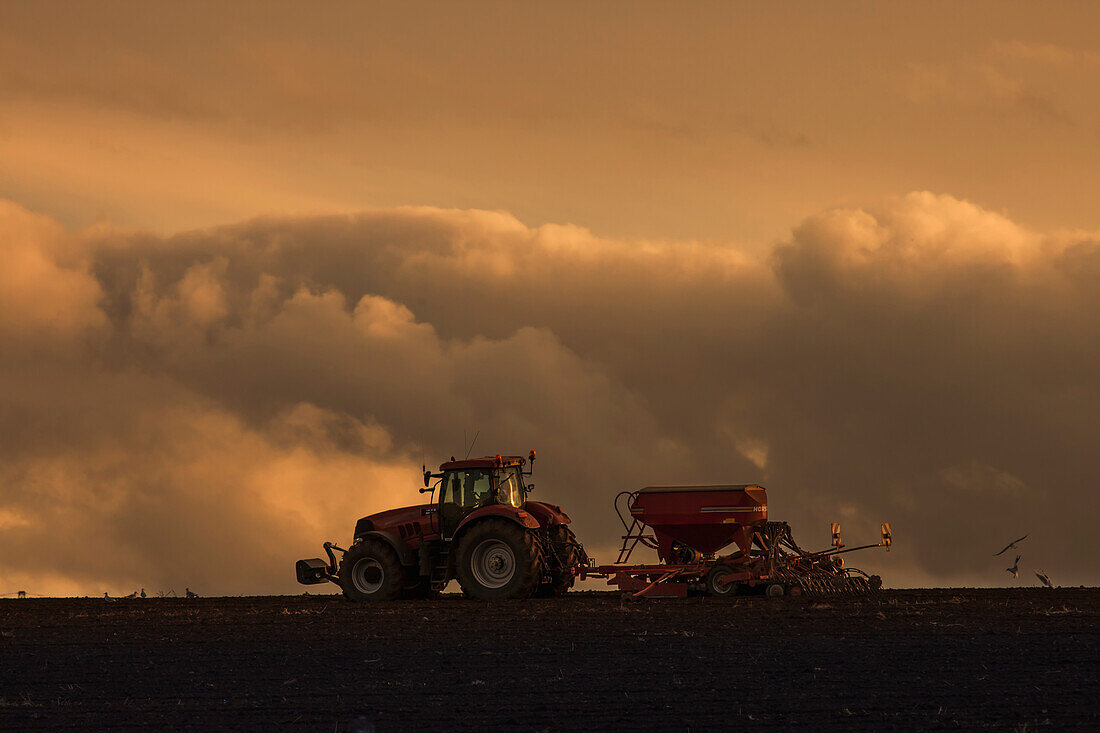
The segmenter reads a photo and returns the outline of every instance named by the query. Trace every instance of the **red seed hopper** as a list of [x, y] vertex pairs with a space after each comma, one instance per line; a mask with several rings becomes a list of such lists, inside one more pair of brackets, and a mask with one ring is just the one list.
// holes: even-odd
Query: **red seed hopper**
[[651, 527], [655, 538], [659, 557], [666, 562], [695, 559], [694, 555], [710, 556], [730, 544], [735, 544], [743, 552], [749, 551], [755, 531], [767, 521], [767, 494], [763, 487], [747, 484], [741, 485], [662, 487], [648, 487], [635, 492], [629, 506], [629, 513], [633, 519]]
[[[839, 592], [865, 592], [881, 586], [881, 580], [853, 568], [845, 568], [840, 554], [871, 547], [889, 547], [891, 541], [889, 524], [883, 524], [881, 543], [846, 549], [840, 538], [839, 525], [833, 525], [833, 547], [819, 552], [807, 552], [794, 542], [787, 523], [768, 521], [766, 489], [754, 484], [649, 487], [633, 492], [620, 492], [614, 505], [626, 531], [616, 564], [601, 566], [581, 566], [578, 577], [602, 577], [623, 590], [646, 596], [683, 596], [694, 590], [722, 597], [759, 588], [771, 595], [829, 594]], [[638, 543], [657, 551], [658, 564], [632, 565], [627, 563]], [[715, 553], [732, 545], [732, 553], [720, 557]]]

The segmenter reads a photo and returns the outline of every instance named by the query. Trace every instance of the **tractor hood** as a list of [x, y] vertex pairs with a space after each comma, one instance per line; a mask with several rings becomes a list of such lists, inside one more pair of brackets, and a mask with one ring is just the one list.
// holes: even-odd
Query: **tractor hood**
[[403, 524], [419, 522], [432, 507], [431, 503], [389, 510], [368, 515], [358, 520], [353, 537], [357, 538], [369, 531], [392, 531], [396, 527]]

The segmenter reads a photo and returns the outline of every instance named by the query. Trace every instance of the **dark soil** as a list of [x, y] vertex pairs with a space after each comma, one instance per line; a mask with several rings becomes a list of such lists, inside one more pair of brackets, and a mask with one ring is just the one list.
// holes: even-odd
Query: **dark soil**
[[624, 599], [609, 593], [574, 594], [551, 600], [477, 602], [450, 595], [438, 600], [353, 604], [335, 596], [104, 600], [100, 599], [0, 600], [0, 730], [179, 727], [211, 729], [404, 730], [712, 729], [781, 727], [802, 729], [1069, 728], [1100, 730], [1100, 589], [882, 591], [864, 599]]

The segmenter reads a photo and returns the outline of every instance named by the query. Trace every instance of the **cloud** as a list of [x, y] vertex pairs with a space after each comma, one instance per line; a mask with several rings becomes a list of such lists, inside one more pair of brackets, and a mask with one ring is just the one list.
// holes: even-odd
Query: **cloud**
[[993, 43], [989, 50], [991, 55], [1027, 63], [1059, 67], [1074, 67], [1083, 71], [1093, 71], [1100, 67], [1100, 54], [1091, 50], [1050, 43], [1042, 43], [1014, 40]]
[[19, 582], [41, 589], [41, 578], [57, 574], [88, 594], [108, 590], [114, 594], [146, 586], [151, 592], [187, 586], [211, 593], [256, 593], [287, 588], [287, 545], [303, 547], [321, 537], [337, 538], [334, 517], [358, 512], [357, 501], [385, 501], [384, 486], [416, 480], [411, 460], [400, 462], [386, 449], [386, 432], [378, 426], [303, 404], [288, 409], [260, 426], [246, 427], [238, 417], [160, 380], [135, 375], [92, 374], [73, 387], [96, 394], [83, 401], [50, 401], [39, 394], [34, 406], [51, 414], [29, 421], [30, 445], [5, 457], [0, 473], [8, 515], [18, 512], [0, 536], [0, 554], [6, 561], [0, 573], [7, 586]]
[[849, 540], [874, 539], [879, 520], [894, 523], [896, 550], [860, 560], [895, 583], [1001, 582], [987, 555], [1020, 530], [1033, 532], [1028, 553], [1066, 583], [1095, 583], [1094, 486], [1100, 363], [1100, 238], [1087, 232], [1034, 232], [965, 200], [920, 192], [858, 208], [829, 209], [805, 220], [763, 258], [720, 242], [614, 240], [568, 225], [526, 226], [508, 213], [420, 208], [385, 209], [338, 217], [268, 218], [167, 237], [105, 227], [75, 233], [9, 203], [2, 208], [4, 348], [0, 368], [6, 395], [0, 415], [0, 585], [39, 582], [67, 592], [194, 586], [206, 592], [294, 592], [290, 565], [326, 539], [346, 542], [358, 515], [415, 502], [420, 460], [433, 464], [461, 451], [464, 436], [481, 431], [475, 453], [540, 451], [536, 496], [565, 506], [590, 549], [605, 557], [618, 532], [610, 501], [619, 490], [661, 483], [759, 481], [770, 487], [773, 516], [791, 521], [805, 545], [823, 544], [827, 521], [843, 520]]
[[107, 322], [97, 305], [102, 293], [98, 282], [88, 274], [67, 235], [59, 225], [45, 217], [32, 215], [9, 202], [0, 200], [0, 333], [9, 344], [32, 341], [39, 344], [68, 345], [73, 339], [92, 335]]
[[916, 62], [909, 64], [903, 78], [903, 89], [910, 102], [922, 105], [946, 105], [984, 114], [1009, 114], [1023, 120], [1071, 127], [1094, 116], [1091, 110], [1080, 104], [1082, 90], [1095, 86], [1097, 72], [1100, 68], [1100, 56], [1091, 50], [1017, 40], [992, 42], [980, 51], [950, 61], [934, 63]]

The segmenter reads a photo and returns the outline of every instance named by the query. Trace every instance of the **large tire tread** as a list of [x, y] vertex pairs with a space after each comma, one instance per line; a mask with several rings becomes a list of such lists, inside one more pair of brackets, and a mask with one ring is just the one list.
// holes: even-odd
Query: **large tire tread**
[[[350, 548], [344, 555], [339, 567], [339, 576], [345, 597], [353, 601], [393, 600], [400, 597], [406, 581], [405, 571], [393, 549], [383, 541], [368, 537]], [[352, 570], [357, 562], [366, 558], [372, 558], [378, 562], [384, 573], [381, 586], [377, 591], [367, 594], [356, 588], [352, 580]]]
[[[478, 600], [490, 600], [531, 597], [541, 578], [543, 561], [539, 544], [533, 533], [508, 519], [489, 518], [480, 521], [464, 533], [458, 546], [456, 576], [464, 595]], [[488, 588], [477, 582], [470, 567], [471, 555], [476, 547], [486, 539], [498, 539], [507, 543], [515, 556], [516, 568], [515, 574], [509, 583], [499, 588]]]

